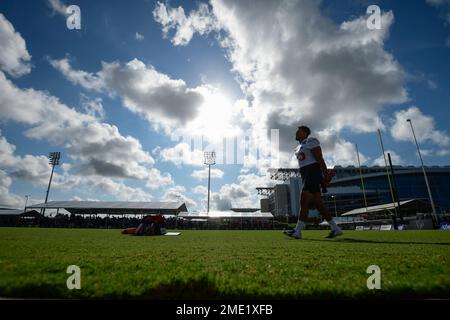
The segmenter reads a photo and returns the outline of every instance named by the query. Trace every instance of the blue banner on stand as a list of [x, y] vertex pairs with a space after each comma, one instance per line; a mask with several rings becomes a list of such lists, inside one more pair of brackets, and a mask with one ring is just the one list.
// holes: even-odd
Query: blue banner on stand
[[440, 230], [450, 230], [450, 223], [441, 223], [440, 228]]

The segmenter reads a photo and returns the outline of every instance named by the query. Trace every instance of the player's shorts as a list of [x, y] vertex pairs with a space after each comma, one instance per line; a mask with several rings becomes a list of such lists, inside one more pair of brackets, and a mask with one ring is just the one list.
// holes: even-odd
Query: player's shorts
[[322, 172], [318, 163], [315, 163], [302, 167], [299, 169], [302, 181], [302, 191], [305, 191], [313, 193], [320, 192], [322, 179], [323, 179]]

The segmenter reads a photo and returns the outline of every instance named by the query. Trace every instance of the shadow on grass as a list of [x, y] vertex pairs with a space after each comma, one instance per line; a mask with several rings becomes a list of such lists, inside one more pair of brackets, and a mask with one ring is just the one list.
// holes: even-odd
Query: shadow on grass
[[230, 292], [224, 292], [218, 288], [214, 282], [210, 281], [208, 277], [205, 276], [197, 280], [185, 281], [176, 280], [170, 283], [163, 284], [147, 290], [137, 296], [127, 293], [119, 292], [102, 295], [97, 291], [94, 297], [90, 296], [81, 290], [76, 290], [72, 291], [57, 289], [55, 287], [42, 285], [38, 286], [30, 286], [6, 291], [3, 298], [47, 299], [76, 299], [99, 300], [198, 300], [237, 300], [342, 300], [366, 300], [405, 299], [450, 299], [450, 288], [442, 289], [442, 288], [418, 290], [412, 290], [408, 288], [402, 288], [388, 291], [380, 290], [365, 290], [353, 293], [352, 292], [344, 293], [331, 290], [313, 291], [306, 293], [285, 293], [275, 292], [271, 294], [265, 294], [251, 293], [244, 290], [235, 289]]
[[439, 245], [450, 246], [450, 242], [419, 242], [413, 241], [409, 242], [401, 241], [398, 242], [394, 241], [381, 241], [375, 240], [359, 239], [347, 238], [325, 239], [316, 239], [304, 238], [304, 240], [313, 241], [329, 242], [332, 241], [336, 242], [353, 243], [363, 243], [384, 244], [400, 244], [413, 245], [417, 244], [419, 245], [423, 244], [428, 245]]

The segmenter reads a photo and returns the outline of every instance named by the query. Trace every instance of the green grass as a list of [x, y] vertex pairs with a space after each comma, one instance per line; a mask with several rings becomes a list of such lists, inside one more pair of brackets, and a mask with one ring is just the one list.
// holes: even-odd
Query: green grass
[[[450, 231], [346, 231], [343, 237], [335, 239], [323, 239], [327, 231], [305, 231], [303, 240], [289, 239], [278, 231], [183, 231], [180, 237], [137, 237], [121, 235], [119, 230], [11, 228], [0, 228], [0, 297], [42, 298], [133, 299], [181, 299], [266, 298], [270, 299], [313, 298], [450, 298]], [[81, 290], [68, 290], [66, 286], [67, 277], [66, 270], [68, 265], [78, 265], [81, 269]], [[381, 268], [381, 290], [367, 290], [366, 280], [370, 275], [366, 273], [367, 266], [375, 264]]]

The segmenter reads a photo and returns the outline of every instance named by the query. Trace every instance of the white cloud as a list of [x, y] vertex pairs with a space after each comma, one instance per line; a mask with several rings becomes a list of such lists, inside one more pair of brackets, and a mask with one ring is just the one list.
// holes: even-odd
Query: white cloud
[[143, 115], [150, 121], [164, 125], [174, 125], [186, 122], [194, 118], [197, 114], [199, 105], [203, 102], [202, 95], [195, 90], [187, 87], [186, 83], [182, 80], [173, 80], [168, 76], [157, 71], [150, 65], [146, 65], [141, 61], [134, 59], [123, 65], [117, 62], [111, 63], [103, 63], [103, 67], [100, 73], [101, 77], [105, 82], [107, 87], [115, 93], [121, 96], [126, 107], [132, 111]]
[[171, 162], [179, 167], [182, 165], [203, 166], [203, 161], [204, 155], [202, 151], [197, 149], [193, 149], [186, 143], [182, 142], [177, 144], [173, 147], [165, 148], [155, 148], [153, 153], [157, 155], [161, 161]]
[[445, 150], [440, 150], [436, 151], [436, 155], [440, 157], [442, 157], [450, 155], [450, 150], [448, 149], [443, 149]]
[[94, 198], [85, 198], [77, 196], [75, 196], [68, 200], [71, 201], [101, 201], [100, 199]]
[[89, 90], [106, 92], [112, 95], [117, 95], [121, 97], [125, 106], [131, 111], [144, 117], [157, 128], [160, 126], [168, 132], [175, 126], [182, 125], [196, 117], [203, 102], [203, 95], [198, 91], [202, 88], [189, 88], [183, 80], [175, 80], [166, 75], [159, 72], [151, 65], [147, 65], [138, 59], [134, 59], [124, 64], [118, 62], [102, 63], [102, 69], [96, 73], [90, 73], [85, 71], [73, 69], [67, 57], [59, 60], [49, 59], [50, 64], [64, 75], [71, 82]]
[[55, 12], [65, 17], [66, 15], [67, 17], [67, 5], [66, 5], [60, 0], [47, 0], [47, 2], [50, 8]]
[[144, 36], [141, 34], [137, 32], [135, 34], [135, 38], [137, 41], [141, 41], [144, 40]]
[[436, 90], [438, 87], [437, 83], [434, 81], [429, 79], [428, 78], [427, 83], [428, 88], [432, 90]]
[[426, 0], [427, 3], [435, 7], [444, 7], [444, 8], [446, 11], [445, 15], [445, 19], [449, 24], [450, 22], [450, 0]]
[[[265, 128], [280, 129], [281, 163], [291, 162], [295, 130], [300, 123], [308, 124], [316, 133], [331, 129], [337, 136], [335, 143], [340, 142], [340, 146], [327, 146], [329, 151], [342, 148], [349, 155], [350, 145], [338, 137], [341, 130], [347, 128], [355, 132], [374, 132], [385, 125], [378, 115], [388, 105], [403, 103], [407, 100], [407, 93], [404, 87], [405, 73], [399, 64], [390, 53], [384, 50], [384, 43], [389, 35], [389, 30], [394, 21], [394, 15], [390, 11], [382, 14], [382, 30], [369, 30], [366, 25], [366, 15], [338, 25], [321, 14], [319, 2], [291, 1], [264, 1], [252, 2], [211, 0], [210, 21], [215, 21], [213, 25], [220, 29], [219, 38], [245, 95], [250, 99], [252, 116], [247, 119], [255, 132]], [[175, 9], [159, 3], [154, 10], [155, 19], [161, 23], [166, 36], [171, 28], [176, 31], [172, 39], [173, 44], [186, 44], [192, 36], [180, 37], [184, 12], [180, 7]], [[346, 156], [335, 160], [350, 162], [350, 158]]]
[[[191, 177], [192, 177], [199, 180], [207, 179], [208, 177], [208, 168], [203, 168], [205, 169], [198, 170], [194, 170], [191, 175]], [[214, 168], [211, 168], [210, 176], [212, 179], [217, 178], [222, 178], [224, 174], [224, 173], [222, 170]]]
[[276, 181], [270, 179], [268, 175], [247, 174], [238, 176], [238, 183], [228, 184], [223, 185], [218, 192], [212, 193], [211, 198], [212, 209], [222, 211], [228, 210], [233, 207], [243, 207], [260, 208], [260, 199], [256, 192], [256, 187], [274, 186]]
[[[40, 156], [26, 155], [22, 157], [14, 154], [16, 147], [8, 142], [5, 137], [0, 137], [0, 158], [1, 162], [0, 176], [2, 180], [0, 190], [4, 195], [0, 197], [0, 203], [8, 203], [17, 207], [17, 202], [22, 200], [16, 195], [10, 194], [8, 190], [12, 182], [12, 179], [20, 179], [39, 187], [46, 186], [49, 180], [51, 168], [48, 163], [47, 156]], [[112, 179], [108, 177], [101, 176], [102, 172], [86, 176], [77, 174], [73, 175], [69, 173], [70, 169], [74, 166], [67, 163], [63, 163], [63, 174], [54, 173], [52, 187], [54, 189], [73, 189], [77, 192], [88, 192], [91, 198], [94, 195], [101, 197], [108, 195], [113, 196], [116, 200], [137, 201], [149, 201], [153, 199], [152, 195], [140, 188], [128, 187], [122, 179]], [[162, 175], [156, 168], [151, 168], [144, 176], [150, 180], [146, 185], [152, 189], [173, 184], [170, 174]], [[8, 173], [1, 169], [8, 169]], [[111, 175], [111, 173], [106, 173], [103, 175]]]
[[[354, 144], [344, 140], [340, 139], [334, 144], [332, 149], [328, 149], [325, 155], [326, 162], [328, 167], [333, 167], [337, 165], [345, 166], [352, 165], [356, 165], [358, 164], [356, 148]], [[366, 163], [367, 160], [363, 153], [359, 153], [361, 165], [362, 164]]]
[[[50, 63], [74, 84], [80, 85], [86, 89], [108, 93], [112, 96], [118, 96], [123, 100], [123, 105], [131, 111], [145, 118], [151, 125], [154, 130], [163, 132], [174, 137], [173, 141], [186, 138], [183, 142], [190, 143], [190, 138], [199, 139], [209, 143], [221, 143], [223, 138], [242, 135], [244, 127], [249, 125], [253, 112], [245, 100], [230, 101], [221, 89], [206, 84], [193, 88], [188, 87], [185, 81], [172, 79], [167, 75], [160, 73], [150, 65], [146, 65], [138, 59], [134, 59], [126, 63], [117, 62], [103, 63], [100, 71], [93, 73], [73, 69], [68, 58], [58, 60], [49, 59]], [[196, 162], [194, 158], [173, 159], [172, 152], [186, 147], [182, 145], [172, 147], [167, 150], [160, 150], [164, 158], [170, 157], [177, 164]], [[197, 157], [203, 148], [196, 146], [195, 151], [190, 155]]]
[[202, 185], [199, 185], [192, 188], [192, 192], [198, 194], [203, 195], [207, 195], [208, 191], [208, 189], [206, 187]]
[[233, 206], [232, 198], [225, 194], [219, 193], [214, 193], [211, 195], [210, 202], [210, 206], [213, 210], [222, 211], [227, 211], [234, 207]]
[[111, 178], [98, 175], [83, 176], [78, 174], [73, 175], [66, 173], [63, 175], [58, 175], [54, 177], [52, 184], [52, 188], [74, 190], [73, 193], [81, 195], [85, 193], [90, 200], [95, 199], [108, 198], [120, 201], [151, 201], [155, 199], [152, 194], [144, 190], [140, 187], [132, 187], [128, 185], [124, 179], [118, 178]]
[[389, 167], [388, 152], [390, 155], [393, 166], [400, 165], [405, 165], [405, 163], [397, 153], [391, 150], [385, 150], [386, 163], [383, 156], [381, 156], [374, 160], [372, 164], [374, 166], [381, 166], [383, 167], [387, 164]]
[[207, 34], [214, 30], [218, 30], [217, 22], [213, 15], [210, 12], [208, 4], [200, 3], [197, 10], [192, 11], [187, 17], [182, 7], [174, 8], [168, 8], [165, 4], [158, 1], [153, 12], [154, 19], [161, 24], [164, 36], [167, 37], [169, 33], [174, 28], [176, 31], [171, 41], [175, 45], [185, 45], [189, 43], [196, 32], [202, 35]]
[[18, 77], [30, 73], [31, 69], [30, 61], [31, 57], [27, 50], [25, 41], [20, 34], [21, 33], [16, 32], [13, 26], [1, 12], [0, 15], [0, 42], [1, 46], [0, 55], [0, 69], [6, 72], [13, 77]]
[[[32, 89], [22, 89], [14, 85], [0, 70], [0, 121], [16, 121], [29, 127], [24, 134], [31, 139], [44, 139], [55, 145], [63, 146], [67, 152], [62, 157], [69, 157], [76, 161], [74, 164], [63, 163], [63, 174], [54, 173], [53, 188], [86, 188], [91, 191], [109, 194], [118, 199], [151, 200], [152, 196], [140, 188], [134, 188], [126, 185], [123, 178], [130, 178], [142, 180], [150, 180], [161, 187], [174, 184], [170, 174], [163, 174], [157, 169], [152, 167], [154, 160], [143, 148], [138, 140], [130, 136], [122, 136], [117, 127], [100, 121], [105, 115], [101, 98], [90, 99], [85, 95], [81, 95], [81, 104], [87, 113], [81, 113], [63, 104], [55, 97], [46, 92]], [[24, 179], [28, 182], [40, 186], [48, 183], [50, 167], [46, 156], [29, 154], [22, 156], [15, 155], [16, 147], [7, 141], [5, 137], [0, 136], [0, 153], [1, 167], [7, 171], [1, 170], [1, 202], [16, 205], [21, 201], [21, 197], [9, 193], [9, 189], [13, 179]], [[8, 21], [0, 13], [0, 40], [2, 47], [0, 54], [1, 69], [16, 77], [29, 72], [30, 68], [27, 63], [31, 58], [26, 50], [25, 42]], [[49, 60], [53, 65], [66, 73], [71, 81], [98, 91], [103, 90], [103, 80], [96, 75], [71, 70], [67, 57], [61, 61]], [[52, 1], [55, 10], [61, 11], [63, 4], [58, 1]], [[146, 186], [154, 189], [154, 184]]]
[[0, 169], [0, 207], [4, 207], [19, 208], [24, 206], [24, 199], [15, 194], [11, 193], [10, 192], [9, 188], [12, 183], [12, 179], [7, 175], [7, 173]]
[[[42, 186], [48, 183], [50, 172], [50, 167], [48, 164], [48, 158], [45, 156], [39, 156], [29, 155], [21, 156], [15, 155], [16, 146], [8, 142], [4, 136], [2, 136], [0, 131], [0, 168], [3, 169], [8, 170], [8, 174], [11, 178], [20, 179], [32, 184]], [[59, 177], [55, 172], [55, 178]]]
[[246, 174], [249, 173], [250, 169], [248, 168], [243, 167], [243, 168], [240, 169], [240, 173], [242, 174]]
[[[48, 158], [45, 156], [40, 156], [26, 155], [18, 160], [15, 166], [13, 166], [9, 174], [12, 178], [16, 179], [20, 179], [38, 186], [44, 186], [48, 183], [50, 175], [51, 169], [48, 163]], [[55, 173], [53, 178], [57, 179], [59, 175]]]
[[448, 2], [450, 3], [450, 1], [446, 0], [426, 0], [426, 2], [432, 5], [437, 6], [441, 5]]
[[170, 183], [171, 177], [166, 174], [158, 176], [157, 169], [152, 167], [154, 160], [149, 153], [143, 150], [141, 143], [133, 137], [122, 135], [116, 126], [101, 122], [92, 116], [78, 112], [61, 103], [58, 99], [43, 92], [30, 89], [20, 89], [15, 86], [0, 71], [0, 90], [2, 94], [0, 98], [0, 120], [12, 120], [30, 125], [29, 129], [25, 131], [25, 135], [32, 139], [44, 139], [56, 145], [64, 146], [70, 157], [78, 162], [74, 164], [72, 169], [83, 175], [95, 175], [108, 177], [125, 178], [144, 180], [158, 177], [158, 181], [165, 184]]
[[[8, 142], [6, 138], [2, 136], [0, 130], [0, 206], [5, 206], [18, 207], [23, 206], [23, 198], [9, 191], [9, 189], [14, 179], [21, 179], [31, 184], [41, 186], [46, 185], [48, 182], [50, 172], [50, 168], [47, 157], [41, 156], [26, 155], [22, 157], [15, 154], [16, 146]], [[55, 173], [55, 178], [58, 179], [59, 175]]]
[[[344, 139], [338, 137], [338, 134], [332, 130], [324, 130], [318, 133], [317, 137], [319, 137], [323, 151], [324, 158], [328, 167], [332, 167], [336, 165], [346, 166], [349, 165], [358, 165], [358, 157], [356, 147], [356, 145]], [[368, 160], [368, 159], [360, 150], [359, 155], [361, 164], [365, 164]]]
[[136, 163], [142, 163], [150, 165], [154, 164], [154, 161], [150, 154], [142, 149], [142, 146], [138, 140], [130, 136], [125, 136], [121, 135], [117, 127], [106, 123], [92, 122], [83, 127], [78, 131], [73, 133], [66, 146], [71, 152], [74, 157], [78, 157], [82, 159], [86, 157], [110, 160], [112, 163], [116, 159], [120, 160], [120, 164], [124, 164], [128, 162], [132, 165]]
[[[63, 188], [89, 192], [90, 196], [95, 195], [99, 197], [109, 195], [116, 199], [122, 200], [149, 201], [154, 197], [140, 188], [128, 187], [121, 178], [131, 178], [148, 181], [146, 186], [151, 189], [172, 185], [173, 181], [170, 173], [163, 174], [157, 169], [151, 167], [155, 161], [148, 153], [143, 150], [139, 141], [132, 137], [125, 137], [120, 134], [116, 126], [98, 122], [91, 117], [77, 113], [63, 105], [54, 98], [30, 89], [25, 91], [15, 88], [9, 83], [0, 81], [0, 87], [8, 88], [5, 92], [13, 93], [18, 101], [29, 102], [20, 113], [15, 114], [14, 119], [29, 122], [27, 113], [31, 109], [41, 114], [43, 105], [53, 109], [53, 117], [49, 117], [50, 124], [43, 119], [37, 118], [36, 126], [26, 131], [27, 136], [34, 139], [45, 139], [60, 145], [64, 145], [71, 158], [79, 161], [72, 164], [64, 163], [65, 153], [62, 157], [63, 175], [55, 172], [52, 187], [57, 188]], [[20, 157], [14, 155], [15, 147], [7, 142], [5, 138], [0, 137], [0, 157], [2, 161], [2, 167], [8, 165], [9, 175], [16, 179], [23, 179], [36, 185], [47, 185], [49, 176], [50, 168], [46, 157], [28, 155]], [[63, 117], [57, 115], [65, 114], [73, 117], [72, 119]], [[70, 170], [76, 174], [69, 174]], [[0, 98], [0, 109], [2, 104]]]
[[433, 154], [435, 154], [434, 150], [430, 149], [421, 149], [421, 155], [425, 157], [428, 156], [433, 156]]
[[66, 127], [62, 124], [51, 124], [45, 123], [26, 131], [26, 135], [30, 138], [37, 139], [45, 139], [57, 144], [63, 145], [73, 159], [81, 161], [75, 166], [80, 174], [87, 175], [99, 175], [109, 177], [120, 177], [138, 179], [147, 179], [149, 172], [149, 166], [153, 165], [154, 161], [150, 154], [142, 149], [142, 146], [138, 140], [130, 136], [126, 136], [121, 135], [117, 127], [106, 123], [90, 122], [75, 126]]
[[70, 189], [74, 191], [70, 194], [75, 194], [73, 198], [92, 200], [107, 198], [119, 201], [150, 201], [154, 200], [153, 195], [139, 187], [129, 187], [123, 179], [115, 179], [99, 176], [84, 176], [67, 174], [62, 176], [52, 182], [52, 189], [56, 188], [61, 189]]
[[15, 145], [9, 143], [4, 136], [1, 135], [1, 130], [0, 133], [0, 163], [2, 167], [5, 166], [7, 167], [12, 166], [16, 163], [17, 159], [14, 155], [16, 147]]
[[431, 142], [440, 146], [450, 146], [450, 137], [446, 132], [437, 130], [435, 127], [435, 123], [433, 117], [423, 114], [419, 108], [414, 106], [407, 109], [396, 112], [394, 116], [394, 123], [391, 128], [390, 131], [393, 138], [399, 141], [414, 141], [414, 139], [409, 122], [407, 122], [407, 119], [411, 119], [416, 137], [419, 142]]
[[434, 157], [432, 158], [439, 157], [444, 157], [450, 155], [450, 149], [426, 149], [422, 148], [420, 149], [422, 157]]
[[174, 182], [170, 173], [168, 173], [162, 174], [159, 170], [155, 168], [151, 168], [148, 173], [147, 177], [145, 178], [148, 180], [146, 184], [146, 187], [150, 189], [161, 189], [162, 187], [166, 187], [172, 185], [173, 185]]
[[[79, 113], [60, 102], [58, 98], [49, 95], [45, 92], [32, 89], [21, 89], [15, 86], [11, 81], [7, 79], [4, 73], [0, 71], [0, 92], [3, 92], [0, 96], [0, 120], [11, 120], [29, 125], [48, 125], [48, 127], [63, 126], [66, 128], [74, 127], [78, 128], [83, 122], [90, 122], [95, 119], [87, 115]], [[42, 126], [42, 130], [47, 129]]]
[[189, 210], [193, 210], [191, 209], [197, 207], [197, 203], [192, 199], [188, 197], [185, 195], [186, 191], [185, 187], [181, 186], [177, 185], [179, 186], [174, 186], [166, 190], [160, 199], [162, 201], [181, 201], [185, 203], [188, 209]]
[[81, 104], [85, 112], [85, 113], [94, 118], [101, 120], [105, 118], [105, 113], [102, 102], [102, 98], [96, 97], [98, 98], [92, 99], [90, 98], [86, 95], [82, 93], [80, 94]]
[[94, 178], [90, 177], [85, 183], [92, 191], [89, 196], [100, 196], [106, 193], [112, 195], [115, 199], [123, 201], [153, 201], [153, 196], [140, 188], [134, 188], [126, 185], [125, 183], [108, 178], [104, 177], [98, 178]]
[[62, 73], [69, 81], [75, 85], [79, 85], [87, 89], [92, 90], [99, 92], [103, 90], [105, 85], [103, 79], [94, 74], [80, 70], [76, 70], [71, 67], [69, 57], [64, 58], [59, 60], [48, 58], [49, 63], [56, 69]]

